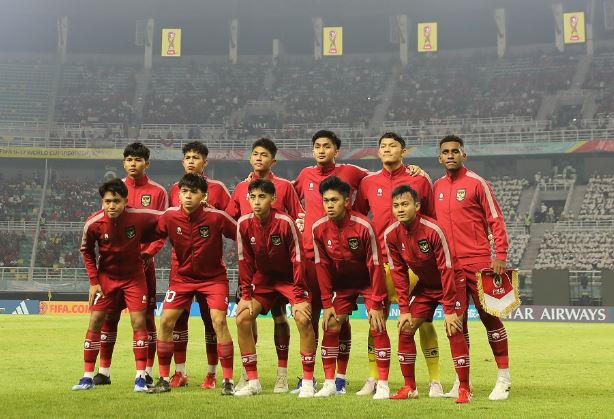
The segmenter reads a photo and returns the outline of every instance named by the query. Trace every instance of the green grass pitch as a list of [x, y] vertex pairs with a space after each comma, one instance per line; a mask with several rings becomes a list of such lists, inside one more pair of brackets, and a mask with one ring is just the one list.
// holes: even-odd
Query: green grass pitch
[[[122, 318], [112, 371], [113, 385], [76, 393], [70, 390], [82, 375], [82, 343], [87, 323], [87, 317], [61, 317], [2, 315], [0, 319], [0, 411], [3, 418], [16, 417], [219, 417], [230, 418], [271, 417], [303, 418], [314, 417], [391, 418], [412, 416], [433, 417], [606, 417], [612, 415], [611, 385], [614, 374], [614, 325], [508, 322], [512, 380], [512, 395], [507, 402], [489, 402], [487, 397], [495, 381], [496, 367], [481, 323], [470, 323], [472, 341], [471, 372], [474, 395], [471, 405], [456, 406], [452, 399], [429, 399], [427, 393], [428, 378], [423, 358], [419, 354], [417, 366], [420, 400], [378, 401], [353, 395], [362, 385], [367, 373], [366, 339], [368, 330], [366, 320], [352, 320], [353, 340], [348, 375], [348, 394], [327, 399], [301, 400], [290, 394], [273, 395], [272, 388], [276, 372], [276, 357], [273, 344], [271, 319], [259, 319], [258, 361], [263, 390], [262, 395], [244, 399], [220, 396], [218, 389], [206, 391], [199, 388], [206, 368], [202, 322], [191, 317], [187, 367], [191, 382], [189, 387], [158, 395], [133, 394], [134, 367], [128, 318]], [[440, 322], [435, 325], [440, 335], [440, 366], [444, 388], [448, 390], [454, 377], [447, 340]], [[390, 321], [388, 325], [391, 334], [393, 352], [390, 377], [391, 391], [396, 389], [403, 383], [396, 357], [396, 322]], [[289, 372], [292, 386], [301, 371], [296, 328], [292, 326]], [[238, 349], [235, 343], [235, 378], [238, 379], [240, 364]], [[321, 360], [316, 363], [316, 378], [323, 380]], [[229, 319], [231, 331], [235, 337], [234, 319]]]

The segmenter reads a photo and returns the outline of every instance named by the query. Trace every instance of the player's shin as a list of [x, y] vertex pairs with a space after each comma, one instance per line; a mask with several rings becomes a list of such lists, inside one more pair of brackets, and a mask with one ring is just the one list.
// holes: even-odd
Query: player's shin
[[419, 328], [420, 345], [424, 356], [429, 374], [430, 381], [440, 381], [439, 360], [439, 351], [437, 334], [432, 322], [425, 322]]
[[457, 376], [460, 383], [460, 387], [469, 390], [470, 360], [467, 347], [463, 333], [456, 333], [449, 337], [452, 357]]

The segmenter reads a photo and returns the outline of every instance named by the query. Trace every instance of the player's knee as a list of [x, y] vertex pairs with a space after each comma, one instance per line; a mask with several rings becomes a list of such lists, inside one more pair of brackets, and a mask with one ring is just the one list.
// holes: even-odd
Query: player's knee
[[227, 321], [225, 316], [215, 316], [212, 320], [213, 325], [216, 332], [223, 329], [227, 328]]
[[298, 312], [294, 318], [298, 329], [301, 330], [306, 330], [312, 327], [310, 319], [306, 316]]
[[285, 313], [283, 312], [275, 314], [272, 313], [274, 322], [276, 324], [284, 324], [288, 323], [287, 317]]
[[163, 315], [160, 321], [160, 327], [162, 332], [165, 332], [172, 333], [173, 329], [175, 325], [173, 321], [169, 316], [165, 316]]
[[242, 330], [251, 330], [252, 328], [252, 320], [251, 316], [247, 310], [243, 310], [236, 318], [236, 323], [238, 328]]
[[90, 317], [89, 330], [96, 331], [100, 331], [102, 328], [102, 326], [105, 321], [105, 312], [99, 311], [92, 311], [92, 312]]

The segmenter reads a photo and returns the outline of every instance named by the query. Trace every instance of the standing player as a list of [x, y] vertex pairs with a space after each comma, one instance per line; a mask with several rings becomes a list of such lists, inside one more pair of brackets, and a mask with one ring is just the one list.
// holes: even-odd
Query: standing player
[[[275, 176], [271, 168], [276, 162], [277, 147], [273, 141], [267, 138], [262, 138], [252, 143], [252, 152], [249, 160], [253, 170], [248, 179], [241, 182], [236, 186], [226, 211], [232, 217], [237, 219], [241, 216], [252, 212], [249, 199], [248, 188], [251, 180], [262, 179], [268, 179], [274, 184], [276, 192], [276, 199], [272, 207], [283, 214], [288, 214], [294, 221], [304, 211], [294, 188], [288, 180]], [[274, 322], [274, 338], [278, 361], [278, 369], [276, 383], [274, 389], [274, 393], [283, 393], [288, 391], [287, 367], [290, 336], [290, 330], [285, 311], [286, 300], [281, 299], [272, 306], [271, 312]], [[247, 382], [243, 375], [241, 380], [237, 386], [237, 391], [241, 389]], [[257, 333], [256, 322], [253, 322], [253, 335], [257, 340]]]
[[[84, 227], [81, 245], [81, 252], [90, 281], [89, 296], [89, 303], [91, 311], [90, 321], [84, 344], [84, 376], [77, 385], [73, 386], [72, 390], [87, 390], [95, 387], [93, 378], [96, 359], [100, 350], [101, 330], [107, 312], [115, 312], [119, 306], [124, 304], [129, 308], [133, 333], [133, 350], [137, 369], [134, 392], [146, 391], [147, 334], [145, 313], [148, 305], [148, 293], [141, 251], [141, 243], [151, 242], [159, 214], [155, 211], [129, 208], [127, 204], [128, 189], [120, 179], [113, 179], [103, 184], [99, 189], [103, 208], [88, 218]], [[98, 246], [98, 259], [95, 253]]]
[[[161, 185], [153, 181], [146, 175], [146, 171], [149, 167], [150, 150], [140, 142], [128, 144], [123, 153], [124, 157], [123, 165], [127, 175], [123, 180], [128, 190], [128, 205], [133, 208], [142, 208], [162, 211], [167, 208], [168, 199], [166, 191]], [[148, 333], [148, 353], [146, 371], [146, 378], [147, 384], [153, 384], [152, 370], [155, 359], [156, 343], [156, 329], [154, 312], [156, 307], [156, 279], [154, 257], [164, 245], [164, 240], [141, 245], [141, 256], [144, 262], [148, 293], [148, 303], [146, 315], [146, 325]], [[100, 359], [99, 373], [94, 376], [94, 384], [99, 385], [111, 384], [110, 372], [112, 357], [117, 335], [118, 325], [123, 307], [119, 306], [116, 311], [107, 313], [101, 332]]]
[[[326, 130], [320, 130], [313, 135], [312, 140], [313, 155], [316, 162], [315, 166], [304, 168], [293, 183], [299, 198], [303, 201], [305, 209], [304, 226], [304, 242], [305, 256], [304, 260], [307, 282], [312, 293], [312, 321], [317, 343], [318, 337], [319, 317], [322, 307], [314, 260], [314, 249], [311, 231], [313, 223], [326, 215], [319, 190], [320, 183], [330, 176], [336, 176], [350, 185], [350, 206], [353, 202], [357, 191], [362, 179], [369, 174], [368, 170], [349, 164], [337, 164], [335, 160], [341, 146], [341, 141], [334, 132]], [[347, 368], [351, 347], [351, 328], [349, 320], [342, 324], [339, 336], [339, 352], [337, 360], [337, 373], [335, 381], [338, 394], [345, 394]], [[296, 393], [303, 382], [299, 380]]]
[[300, 334], [300, 347], [304, 384], [301, 388], [299, 398], [314, 397], [314, 388], [312, 384], [315, 359], [315, 338], [311, 323], [312, 312], [310, 302], [311, 297], [306, 284], [303, 263], [302, 236], [294, 224], [294, 219], [272, 207], [276, 200], [276, 190], [272, 181], [264, 179], [256, 179], [249, 184], [248, 190], [250, 206], [253, 212], [239, 218], [237, 236], [241, 298], [237, 308], [237, 319], [238, 339], [244, 368], [247, 372], [249, 381], [247, 385], [236, 391], [235, 396], [249, 396], [261, 393], [261, 386], [258, 378], [256, 349], [252, 326], [259, 314], [267, 312], [276, 300], [283, 298], [288, 300], [292, 305], [293, 316]]
[[[453, 253], [457, 256], [466, 278], [467, 293], [471, 295], [482, 322], [486, 328], [488, 340], [498, 367], [497, 381], [489, 396], [489, 400], [505, 400], [509, 397], [511, 382], [509, 370], [508, 345], [506, 330], [500, 319], [485, 312], [482, 307], [478, 295], [476, 273], [485, 268], [492, 268], [495, 273], [501, 274], [506, 266], [508, 243], [505, 225], [502, 214], [491, 187], [484, 179], [464, 166], [467, 156], [464, 150], [464, 143], [462, 139], [450, 134], [440, 141], [439, 161], [445, 169], [446, 175], [436, 181], [434, 188], [436, 200], [437, 219], [449, 239]], [[491, 257], [491, 249], [488, 237], [489, 229], [492, 233], [495, 245], [495, 257]], [[467, 343], [469, 338], [467, 326], [467, 320], [465, 315], [464, 328]], [[448, 396], [456, 397], [458, 381]]]
[[170, 364], [174, 349], [173, 338], [173, 329], [177, 320], [185, 310], [189, 310], [194, 297], [198, 296], [206, 300], [218, 340], [217, 349], [223, 373], [222, 395], [230, 395], [234, 394], [233, 373], [233, 342], [226, 321], [229, 287], [226, 269], [223, 260], [223, 236], [234, 239], [236, 235], [236, 222], [224, 212], [208, 207], [205, 202], [207, 197], [207, 181], [199, 175], [191, 173], [184, 176], [179, 183], [181, 206], [169, 208], [160, 218], [156, 231], [157, 236], [161, 238], [168, 237], [175, 253], [168, 290], [165, 297], [158, 341], [158, 359], [160, 371], [160, 378], [150, 392], [157, 393], [170, 391]]
[[[397, 221], [387, 228], [384, 235], [390, 270], [398, 297], [400, 313], [398, 321], [399, 329], [399, 339], [398, 356], [405, 384], [391, 399], [418, 398], [418, 392], [415, 381], [416, 346], [414, 336], [417, 328], [428, 319], [432, 319], [438, 305], [442, 303], [445, 319], [446, 331], [450, 341], [452, 356], [457, 375], [460, 379], [460, 388], [456, 403], [468, 403], [471, 399], [469, 384], [469, 362], [468, 349], [462, 332], [463, 326], [463, 314], [466, 309], [466, 294], [463, 274], [461, 270], [456, 270], [447, 240], [442, 230], [435, 220], [419, 213], [421, 207], [417, 193], [410, 186], [401, 185], [392, 192], [392, 210]], [[421, 278], [411, 292], [407, 274], [409, 268]]]
[[389, 399], [388, 377], [390, 361], [390, 340], [386, 331], [386, 321], [384, 313], [386, 296], [385, 278], [381, 263], [381, 255], [374, 228], [368, 219], [347, 209], [349, 203], [350, 185], [333, 176], [322, 182], [319, 189], [327, 215], [314, 223], [312, 227], [316, 268], [324, 310], [323, 319], [324, 333], [321, 350], [325, 376], [325, 384], [315, 397], [328, 397], [336, 394], [335, 374], [339, 345], [339, 333], [341, 324], [345, 323], [356, 305], [358, 296], [362, 294], [369, 314], [370, 332], [374, 339], [377, 358], [378, 380], [373, 400]]
[[[207, 181], [208, 187], [208, 204], [217, 210], [224, 210], [230, 200], [230, 193], [222, 182], [207, 178], [203, 170], [208, 166], [208, 158], [209, 151], [206, 145], [198, 141], [194, 141], [184, 145], [182, 149], [183, 155], [182, 163], [185, 173], [194, 173], [199, 175]], [[188, 385], [188, 378], [185, 365], [188, 340], [188, 332], [189, 310], [182, 313], [176, 323], [173, 335], [175, 346], [174, 357], [176, 370], [171, 380], [171, 387], [180, 387]], [[216, 336], [209, 312], [209, 308], [205, 300], [197, 296], [197, 300], [205, 330], [205, 347], [207, 356], [208, 370], [201, 387], [207, 389], [213, 389], [216, 385], [216, 372], [218, 360], [217, 351], [217, 341]], [[171, 207], [180, 207], [179, 196], [179, 186], [176, 182], [170, 189], [169, 203]], [[175, 256], [172, 252], [172, 260], [175, 260]]]
[[[354, 206], [355, 210], [365, 215], [371, 211], [382, 253], [386, 257], [386, 250], [384, 246], [384, 232], [395, 220], [392, 211], [390, 197], [394, 188], [403, 184], [409, 185], [417, 192], [421, 199], [421, 213], [434, 218], [435, 214], [432, 185], [427, 175], [423, 173], [413, 176], [403, 164], [403, 157], [406, 151], [405, 140], [396, 133], [389, 132], [382, 135], [379, 141], [379, 149], [378, 154], [383, 166], [382, 170], [366, 177], [362, 180]], [[420, 329], [421, 346], [424, 354], [430, 376], [429, 397], [443, 397], [443, 389], [440, 382], [439, 369], [439, 352], [436, 332], [430, 320], [423, 323]], [[396, 293], [393, 285], [388, 266], [385, 265], [388, 294], [388, 304], [396, 303]], [[361, 395], [371, 395], [375, 390], [374, 372], [370, 371], [370, 376], [363, 388], [356, 394]], [[418, 280], [414, 273], [409, 274], [413, 286]], [[374, 346], [370, 343], [370, 349]]]

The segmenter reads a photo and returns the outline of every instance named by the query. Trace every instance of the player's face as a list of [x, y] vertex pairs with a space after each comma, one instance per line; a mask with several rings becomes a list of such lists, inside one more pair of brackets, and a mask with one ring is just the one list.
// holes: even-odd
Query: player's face
[[326, 165], [332, 163], [338, 154], [338, 150], [339, 151], [331, 139], [324, 137], [315, 140], [313, 147], [313, 155], [315, 159], [317, 164]]
[[419, 210], [420, 206], [419, 202], [416, 203], [410, 193], [406, 193], [401, 195], [397, 196], [393, 199], [392, 208], [393, 214], [397, 220], [402, 223], [411, 223], [415, 219], [416, 215]]
[[136, 156], [128, 156], [124, 158], [123, 165], [127, 175], [132, 178], [137, 179], [143, 177], [147, 168], [149, 167], [149, 161], [146, 161], [144, 158]]
[[447, 171], [456, 171], [462, 167], [466, 159], [466, 155], [459, 142], [454, 141], [444, 143], [440, 146], [439, 161], [444, 167]]
[[185, 173], [192, 173], [201, 174], [206, 166], [208, 165], [208, 160], [204, 156], [197, 152], [193, 151], [188, 151], [184, 156], [182, 162], [184, 169]]
[[391, 138], [383, 138], [380, 143], [379, 148], [378, 155], [383, 164], [393, 164], [402, 163], [402, 158], [405, 153], [406, 149], [402, 147], [400, 143], [395, 140]]
[[199, 207], [202, 202], [206, 201], [207, 194], [203, 192], [199, 189], [194, 188], [182, 187], [179, 192], [179, 196], [182, 207], [189, 213], [190, 213]]
[[345, 215], [346, 210], [346, 206], [348, 199], [338, 192], [333, 190], [329, 190], [323, 193], [323, 206], [327, 216], [333, 220], [337, 221], [342, 219]]
[[259, 189], [254, 189], [249, 193], [248, 198], [250, 206], [255, 216], [260, 219], [264, 219], [269, 215], [272, 205], [275, 200], [276, 196], [267, 193]]
[[267, 171], [273, 166], [276, 161], [273, 157], [271, 153], [265, 148], [259, 146], [254, 148], [250, 156], [249, 160], [252, 167], [254, 171], [258, 172]]
[[109, 218], [114, 219], [120, 216], [124, 210], [127, 204], [127, 199], [126, 199], [115, 193], [110, 192], [106, 192], [102, 198], [102, 205], [105, 213]]

